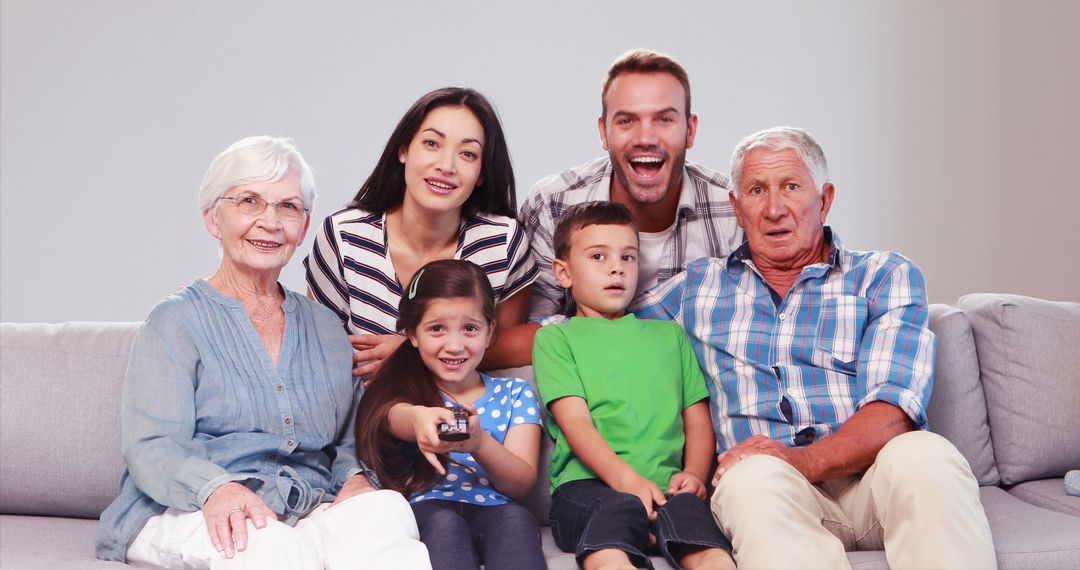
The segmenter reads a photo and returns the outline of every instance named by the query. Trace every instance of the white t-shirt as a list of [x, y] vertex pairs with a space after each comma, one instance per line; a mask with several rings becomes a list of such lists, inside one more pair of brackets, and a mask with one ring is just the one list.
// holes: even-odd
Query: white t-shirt
[[637, 293], [638, 294], [656, 285], [659, 269], [662, 264], [661, 261], [668, 242], [672, 239], [674, 234], [675, 224], [660, 232], [639, 232], [639, 253]]

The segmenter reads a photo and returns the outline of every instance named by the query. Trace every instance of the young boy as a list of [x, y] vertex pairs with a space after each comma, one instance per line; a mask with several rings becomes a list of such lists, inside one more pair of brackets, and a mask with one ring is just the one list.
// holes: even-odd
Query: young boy
[[534, 339], [534, 369], [542, 399], [552, 414], [547, 426], [556, 443], [551, 462], [553, 501], [551, 509], [552, 533], [561, 550], [575, 553], [578, 563], [586, 569], [652, 567], [644, 550], [653, 543], [676, 568], [735, 568], [729, 554], [731, 544], [719, 531], [704, 500], [715, 443], [707, 404], [708, 392], [694, 354], [682, 329], [672, 322], [637, 319], [624, 311], [637, 291], [638, 231], [630, 211], [614, 202], [589, 202], [573, 206], [564, 214], [555, 233], [554, 275], [562, 287], [569, 289], [577, 305], [577, 315], [567, 322], [540, 328]]

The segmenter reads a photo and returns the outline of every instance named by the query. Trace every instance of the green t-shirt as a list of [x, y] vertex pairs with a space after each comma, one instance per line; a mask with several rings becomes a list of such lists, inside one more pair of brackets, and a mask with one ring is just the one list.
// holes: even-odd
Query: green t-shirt
[[[707, 388], [696, 358], [682, 328], [672, 321], [640, 320], [629, 314], [616, 320], [593, 317], [574, 317], [569, 322], [542, 327], [535, 336], [533, 359], [535, 376], [545, 407], [561, 397], [576, 396], [585, 399], [596, 428], [617, 455], [644, 477], [666, 490], [672, 476], [682, 470], [685, 438], [682, 410], [708, 397]], [[578, 460], [553, 418], [548, 416], [548, 430], [556, 442], [550, 465], [552, 489], [571, 481], [598, 477], [595, 473]]]

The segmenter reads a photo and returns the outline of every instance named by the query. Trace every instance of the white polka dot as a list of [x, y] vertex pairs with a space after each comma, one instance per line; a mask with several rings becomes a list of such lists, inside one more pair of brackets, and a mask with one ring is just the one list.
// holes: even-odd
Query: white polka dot
[[495, 418], [499, 418], [501, 415], [501, 411], [496, 409], [491, 412], [491, 417]]
[[455, 494], [453, 492], [449, 491], [444, 491], [442, 494], [443, 496], [447, 497], [451, 497]]
[[481, 477], [480, 479], [479, 477], [479, 482], [481, 485], [485, 485], [485, 486], [490, 484], [489, 480], [485, 478]]
[[505, 405], [508, 399], [508, 396], [504, 396], [500, 401], [500, 404]]
[[535, 397], [531, 390], [526, 390], [525, 392], [525, 396], [529, 398]]
[[507, 427], [506, 424], [500, 424], [498, 427], [498, 431], [506, 431]]
[[524, 418], [520, 416], [518, 416], [513, 419], [513, 423], [516, 424], [520, 424], [524, 423]]
[[521, 400], [515, 400], [512, 407], [517, 408], [521, 407], [522, 403]]
[[526, 412], [531, 415], [535, 415], [536, 414], [536, 410], [535, 408], [530, 406], [530, 407], [527, 408]]
[[493, 391], [493, 393], [497, 393], [501, 391], [502, 390], [502, 386], [500, 385], [496, 385]]
[[449, 481], [455, 481], [458, 479], [458, 475], [454, 473], [449, 473], [445, 478]]
[[485, 502], [486, 498], [482, 495], [478, 494], [473, 497], [479, 502]]
[[494, 493], [490, 493], [489, 496], [492, 499], [497, 499], [496, 495]]
[[466, 482], [461, 484], [461, 489], [464, 491], [468, 491], [472, 489], [472, 484], [468, 482]]
[[484, 414], [485, 408], [483, 407], [481, 407], [477, 409], [477, 414], [480, 415]]
[[516, 395], [520, 393], [522, 389], [520, 386], [516, 386], [518, 387], [513, 388], [511, 392], [512, 395]]

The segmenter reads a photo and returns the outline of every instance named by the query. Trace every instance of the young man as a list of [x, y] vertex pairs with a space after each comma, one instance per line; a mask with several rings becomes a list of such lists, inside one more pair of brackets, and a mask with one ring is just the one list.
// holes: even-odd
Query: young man
[[611, 65], [602, 89], [602, 114], [597, 121], [602, 147], [609, 155], [538, 181], [522, 204], [520, 215], [541, 273], [534, 285], [529, 317], [539, 319], [553, 315], [574, 315], [573, 298], [559, 285], [552, 271], [555, 226], [565, 210], [574, 204], [597, 200], [608, 200], [625, 205], [634, 215], [639, 225], [639, 275], [634, 287], [641, 292], [683, 271], [688, 263], [703, 256], [724, 258], [742, 242], [742, 233], [727, 202], [728, 178], [723, 174], [686, 161], [686, 151], [693, 146], [699, 118], [691, 113], [690, 85], [686, 70], [670, 56], [647, 50], [633, 50], [622, 55]]
[[534, 368], [541, 396], [552, 415], [547, 426], [556, 443], [551, 462], [553, 492], [552, 531], [558, 547], [574, 554], [583, 568], [652, 567], [645, 552], [653, 537], [661, 553], [677, 568], [732, 568], [729, 543], [716, 526], [705, 503], [706, 482], [715, 446], [707, 402], [708, 390], [687, 339], [679, 326], [669, 322], [639, 320], [624, 311], [635, 294], [638, 275], [638, 234], [629, 209], [614, 202], [592, 202], [572, 206], [557, 227], [553, 273], [559, 284], [570, 291], [576, 304], [576, 318], [539, 329], [534, 340]]

